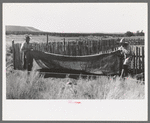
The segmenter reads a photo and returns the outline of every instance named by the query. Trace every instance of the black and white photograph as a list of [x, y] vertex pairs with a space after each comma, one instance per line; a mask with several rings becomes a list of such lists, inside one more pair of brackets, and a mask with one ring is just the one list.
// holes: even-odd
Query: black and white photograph
[[[147, 73], [148, 65], [148, 38], [147, 28], [148, 14], [148, 3], [3, 3], [3, 90], [3, 119], [8, 120], [74, 120], [131, 120], [135, 121], [138, 120], [147, 121], [147, 115], [148, 77]], [[32, 107], [34, 111], [33, 115], [31, 115], [31, 111]], [[54, 112], [52, 114], [47, 112]]]

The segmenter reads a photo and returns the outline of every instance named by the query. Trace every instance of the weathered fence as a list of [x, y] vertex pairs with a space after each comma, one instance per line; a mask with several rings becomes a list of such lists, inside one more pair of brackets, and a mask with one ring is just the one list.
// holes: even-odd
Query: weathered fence
[[[77, 39], [75, 38], [67, 38], [69, 37], [65, 38], [60, 38], [62, 37], [58, 38], [55, 38], [49, 37], [48, 33], [46, 36], [46, 39], [45, 39], [47, 43], [53, 41], [51, 42], [56, 41], [54, 42], [59, 41], [63, 41], [61, 40], [66, 41], [71, 41], [86, 40], [93, 40], [93, 39], [98, 41], [99, 40], [109, 40], [110, 39], [111, 40], [113, 38], [106, 38], [108, 39], [104, 38], [95, 36], [91, 36], [90, 38], [90, 36], [86, 37], [78, 37]], [[132, 37], [124, 37], [126, 42], [128, 42], [132, 45], [144, 45], [144, 36], [139, 36], [141, 37], [137, 36], [138, 37], [134, 36]], [[113, 39], [119, 43], [119, 42], [122, 37], [114, 37]]]
[[116, 40], [112, 39], [108, 40], [97, 40], [81, 39], [64, 40], [66, 39], [62, 40], [58, 41], [60, 42], [56, 41], [51, 41], [46, 44], [44, 43], [40, 43], [41, 47], [43, 45], [47, 45], [47, 50], [44, 50], [44, 51], [57, 54], [69, 55], [74, 56], [78, 56], [87, 55], [96, 54], [101, 52], [102, 53], [106, 52], [113, 51], [118, 47], [118, 42], [117, 44]]
[[137, 46], [132, 45], [132, 49], [134, 52], [133, 59], [132, 57], [132, 62], [131, 66], [133, 70], [133, 74], [135, 74], [139, 73], [144, 72], [144, 68], [145, 64], [144, 66], [145, 62], [144, 61], [145, 57], [144, 46], [139, 46], [141, 45]]
[[[111, 52], [117, 50], [119, 46], [118, 41], [120, 41], [120, 39], [112, 39], [98, 40], [80, 39], [76, 40], [68, 41], [64, 40], [55, 42], [39, 43], [31, 43], [32, 46], [34, 50], [38, 50], [40, 51], [52, 53], [65, 55], [78, 56], [88, 55], [95, 54], [99, 54]], [[132, 69], [134, 74], [142, 72], [144, 72], [144, 45], [132, 45], [132, 49], [134, 52], [135, 53], [133, 57], [132, 64]], [[21, 44], [12, 42], [13, 56], [14, 65], [14, 69], [22, 69], [21, 56], [20, 50]], [[132, 40], [128, 40], [129, 43], [130, 41], [131, 45], [133, 41]]]

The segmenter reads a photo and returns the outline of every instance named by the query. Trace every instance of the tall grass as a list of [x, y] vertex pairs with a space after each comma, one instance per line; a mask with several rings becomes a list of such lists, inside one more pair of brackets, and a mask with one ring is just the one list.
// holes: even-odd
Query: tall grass
[[129, 80], [130, 78], [124, 81], [125, 80], [119, 80], [119, 77], [116, 78], [114, 81], [112, 77], [98, 77], [95, 79], [90, 78], [84, 79], [80, 78], [76, 80], [77, 79], [72, 79], [67, 77], [63, 79], [57, 78], [43, 78], [43, 76], [40, 76], [38, 72], [32, 71], [28, 77], [27, 75], [27, 71], [16, 71], [15, 73], [7, 75], [6, 88], [6, 92], [7, 99], [144, 99], [145, 94], [144, 93], [145, 86], [137, 83], [134, 81]]

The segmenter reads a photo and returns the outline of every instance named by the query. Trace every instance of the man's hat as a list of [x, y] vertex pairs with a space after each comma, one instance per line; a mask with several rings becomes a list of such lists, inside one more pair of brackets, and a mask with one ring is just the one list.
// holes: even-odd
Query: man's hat
[[120, 41], [120, 44], [128, 44], [128, 41], [127, 43], [123, 37]]
[[28, 35], [25, 35], [25, 41], [26, 39], [30, 39], [32, 38]]

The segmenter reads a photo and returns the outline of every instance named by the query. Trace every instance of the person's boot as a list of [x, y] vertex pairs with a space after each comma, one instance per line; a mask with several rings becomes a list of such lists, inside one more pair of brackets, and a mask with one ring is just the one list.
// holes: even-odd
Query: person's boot
[[120, 81], [124, 76], [124, 69], [122, 69], [120, 77]]
[[124, 67], [124, 72], [125, 76], [123, 77], [127, 77], [128, 75], [128, 66], [126, 64]]

